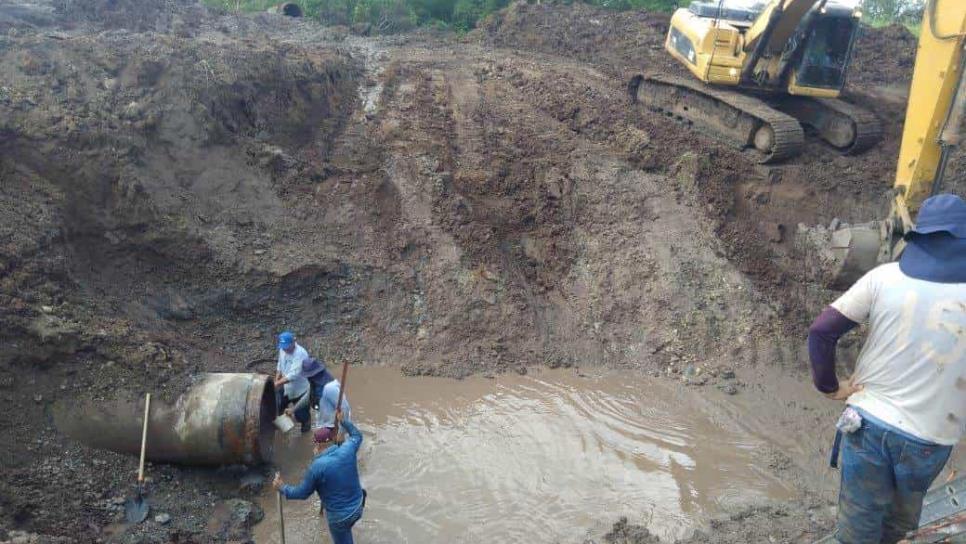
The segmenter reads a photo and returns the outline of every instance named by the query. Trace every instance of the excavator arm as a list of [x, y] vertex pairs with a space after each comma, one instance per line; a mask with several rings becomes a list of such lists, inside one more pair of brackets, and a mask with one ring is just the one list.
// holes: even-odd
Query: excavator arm
[[839, 230], [832, 235], [832, 252], [833, 256], [832, 287], [845, 287], [877, 264], [898, 259], [904, 246], [903, 237], [914, 225], [913, 217], [924, 199], [940, 191], [951, 150], [960, 144], [966, 105], [966, 57], [964, 50], [966, 31], [966, 3], [961, 0], [929, 0], [925, 9], [913, 77], [910, 90], [894, 187], [894, 198], [888, 219]]

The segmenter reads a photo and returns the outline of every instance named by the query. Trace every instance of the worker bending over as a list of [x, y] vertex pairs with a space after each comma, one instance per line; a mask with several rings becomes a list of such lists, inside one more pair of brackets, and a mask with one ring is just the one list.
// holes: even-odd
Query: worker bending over
[[[942, 469], [966, 429], [966, 201], [949, 194], [931, 197], [922, 204], [915, 227], [906, 237], [907, 245], [898, 263], [885, 264], [873, 269], [821, 313], [809, 329], [808, 345], [815, 387], [834, 400], [845, 400], [848, 406], [837, 424], [842, 442], [841, 486], [835, 537], [841, 544], [895, 543], [917, 527], [924, 495]], [[835, 349], [838, 338], [868, 319], [869, 333], [850, 379], [839, 383], [835, 371]]]
[[[296, 343], [294, 334], [288, 330], [280, 334], [278, 338], [278, 347], [279, 351], [277, 367], [274, 383], [276, 394], [277, 408], [280, 412], [290, 405], [298, 406], [295, 410], [285, 412], [293, 416], [301, 425], [301, 431], [306, 432], [310, 430], [310, 415], [307, 401], [304, 405], [299, 406], [300, 398], [309, 396], [309, 382], [302, 374], [302, 363], [310, 357], [306, 350]], [[278, 388], [283, 385], [282, 391]]]
[[363, 436], [351, 421], [343, 420], [340, 413], [338, 419], [348, 433], [348, 437], [342, 444], [333, 444], [337, 433], [335, 429], [324, 427], [316, 430], [313, 436], [315, 457], [306, 472], [301, 483], [297, 486], [286, 485], [278, 473], [275, 477], [272, 485], [288, 499], [305, 500], [315, 491], [322, 502], [322, 508], [325, 513], [333, 544], [353, 544], [351, 528], [361, 518], [365, 504], [365, 492], [362, 488], [358, 474], [357, 455]]
[[[308, 380], [310, 395], [302, 397], [294, 407], [285, 411], [290, 414], [308, 406], [319, 410], [319, 417], [316, 427], [324, 427], [333, 428], [335, 424], [335, 416], [341, 387], [340, 383], [318, 359], [309, 358], [302, 362], [302, 376]], [[342, 417], [347, 420], [351, 420], [351, 410], [346, 394], [342, 400]]]

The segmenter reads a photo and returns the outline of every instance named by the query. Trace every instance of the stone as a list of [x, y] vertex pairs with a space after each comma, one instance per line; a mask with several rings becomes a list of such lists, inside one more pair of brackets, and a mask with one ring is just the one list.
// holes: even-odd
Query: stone
[[171, 521], [171, 516], [166, 513], [162, 513], [155, 516], [154, 521], [159, 524], [165, 525]]
[[261, 474], [257, 472], [250, 472], [241, 477], [239, 489], [243, 492], [257, 494], [263, 489], [266, 478]]
[[738, 393], [737, 387], [732, 384], [725, 384], [719, 387], [719, 389], [726, 394], [730, 395], [734, 395]]

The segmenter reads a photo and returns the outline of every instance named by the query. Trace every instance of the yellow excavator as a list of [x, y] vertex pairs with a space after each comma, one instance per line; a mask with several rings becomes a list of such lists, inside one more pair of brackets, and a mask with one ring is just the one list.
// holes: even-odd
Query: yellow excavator
[[881, 126], [876, 116], [840, 99], [861, 17], [860, 9], [829, 0], [772, 0], [768, 3], [751, 0], [695, 1], [673, 13], [664, 48], [688, 69], [697, 80], [659, 74], [634, 76], [628, 89], [632, 99], [656, 111], [672, 116], [743, 148], [755, 148], [761, 153], [761, 163], [776, 162], [799, 155], [804, 142], [803, 124], [815, 131], [821, 138], [844, 153], [855, 154], [869, 148], [881, 139]]

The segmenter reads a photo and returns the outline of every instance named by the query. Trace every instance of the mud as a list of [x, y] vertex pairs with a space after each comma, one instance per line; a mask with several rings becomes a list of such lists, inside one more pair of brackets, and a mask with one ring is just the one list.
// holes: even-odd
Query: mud
[[[457, 377], [529, 372], [538, 367], [607, 367], [632, 376], [664, 377], [710, 395], [749, 400], [740, 410], [765, 414], [760, 428], [795, 429], [799, 443], [766, 429], [766, 468], [781, 475], [799, 495], [787, 508], [772, 501], [747, 513], [747, 525], [791, 535], [806, 511], [827, 527], [831, 482], [817, 479], [835, 409], [809, 392], [802, 343], [806, 321], [834, 296], [804, 277], [802, 252], [788, 235], [798, 225], [869, 219], [883, 214], [892, 180], [913, 43], [894, 29], [867, 32], [858, 42], [857, 59], [894, 59], [855, 64], [849, 98], [882, 114], [887, 134], [881, 145], [858, 157], [840, 157], [812, 139], [800, 159], [774, 168], [756, 167], [753, 158], [627, 104], [626, 77], [643, 70], [677, 71], [661, 49], [667, 15], [611, 12], [578, 5], [516, 3], [466, 37], [421, 33], [362, 39], [295, 18], [211, 13], [190, 2], [0, 1], [0, 400], [15, 409], [1, 411], [0, 539], [13, 530], [79, 539], [137, 542], [244, 540], [260, 511], [253, 503], [265, 472], [233, 467], [216, 473], [157, 464], [149, 469], [152, 504], [172, 520], [118, 528], [115, 499], [131, 492], [136, 459], [88, 449], [55, 431], [52, 404], [154, 393], [171, 401], [202, 371], [272, 371], [274, 332], [291, 327], [314, 355], [422, 375]], [[714, 536], [742, 541], [726, 522]], [[599, 540], [617, 515], [600, 520]], [[966, 186], [957, 172], [950, 186]]]
[[[662, 380], [632, 379], [612, 372], [590, 375], [564, 370], [505, 375], [492, 380], [476, 377], [458, 381], [436, 378], [404, 378], [396, 369], [356, 369], [351, 377], [353, 414], [365, 437], [360, 456], [361, 478], [372, 500], [358, 529], [367, 542], [481, 542], [493, 539], [518, 542], [580, 542], [599, 533], [600, 511], [650, 520], [649, 530], [669, 541], [689, 534], [716, 514], [745, 505], [788, 498], [791, 490], [775, 475], [759, 470], [757, 458], [763, 439], [743, 430], [739, 422], [722, 419], [704, 398], [685, 387]], [[325, 522], [319, 517], [317, 498], [306, 501], [285, 501], [287, 539], [301, 542], [324, 542]], [[278, 436], [277, 460], [287, 481], [297, 482], [312, 450], [310, 436]], [[255, 532], [255, 541], [265, 543], [279, 542], [274, 492], [265, 492], [260, 503], [267, 515]]]

